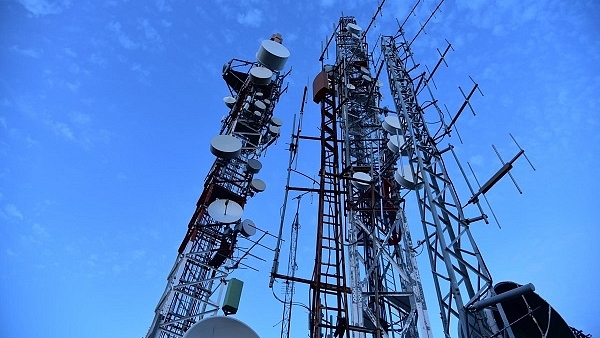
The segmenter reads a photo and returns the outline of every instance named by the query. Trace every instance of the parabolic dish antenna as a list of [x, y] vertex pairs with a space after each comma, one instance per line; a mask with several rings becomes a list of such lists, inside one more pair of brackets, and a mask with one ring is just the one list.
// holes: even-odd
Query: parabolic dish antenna
[[241, 151], [242, 145], [241, 141], [235, 137], [230, 135], [217, 135], [211, 140], [210, 145], [210, 150], [212, 154], [220, 158], [227, 159], [234, 159], [238, 157]]
[[273, 126], [277, 126], [278, 127], [282, 126], [283, 121], [279, 118], [275, 117], [272, 117], [270, 121], [270, 122]]
[[391, 135], [389, 140], [387, 144], [388, 150], [389, 148], [392, 152], [397, 153], [401, 150], [401, 154], [405, 156], [408, 155], [408, 151], [404, 146], [405, 143], [402, 135], [395, 135]]
[[183, 338], [261, 338], [253, 329], [243, 322], [232, 317], [218, 316], [213, 316], [211, 317], [205, 318], [192, 325], [184, 335]]
[[351, 23], [348, 23], [346, 26], [349, 32], [353, 34], [360, 35], [362, 31], [362, 29], [359, 25]]
[[254, 159], [249, 159], [247, 162], [246, 170], [251, 173], [255, 174], [259, 172], [262, 167], [262, 163], [258, 160]]
[[243, 213], [243, 209], [239, 204], [234, 201], [227, 199], [217, 199], [210, 204], [207, 209], [209, 214], [212, 218], [218, 222], [223, 223], [232, 223], [237, 221], [242, 218]]
[[392, 134], [395, 134], [400, 131], [400, 123], [397, 115], [387, 115], [382, 123], [382, 128]]
[[253, 179], [250, 184], [250, 186], [253, 190], [257, 192], [261, 192], [265, 190], [266, 188], [266, 184], [263, 180], [259, 179]]
[[250, 78], [252, 83], [256, 85], [267, 85], [271, 82], [271, 78], [273, 74], [272, 71], [267, 68], [263, 67], [253, 67], [250, 71]]
[[231, 108], [235, 105], [236, 99], [234, 97], [230, 96], [227, 96], [223, 98], [223, 100], [227, 107]]
[[280, 128], [279, 126], [271, 125], [269, 128], [269, 133], [274, 136], [279, 136], [280, 132]]
[[249, 237], [255, 234], [256, 232], [256, 227], [254, 223], [250, 220], [249, 219], [245, 219], [245, 220], [236, 225], [235, 229], [240, 231], [241, 234], [245, 237]]
[[256, 55], [257, 60], [263, 65], [268, 68], [274, 71], [279, 71], [283, 69], [288, 58], [289, 58], [290, 54], [289, 50], [286, 47], [279, 43], [271, 40], [263, 40], [259, 49]]
[[[357, 188], [361, 190], [366, 190], [370, 185], [371, 177], [369, 174], [362, 172], [357, 172], [352, 175], [353, 179], [357, 179], [351, 181], [351, 184]], [[366, 182], [361, 182], [363, 181], [368, 181]], [[361, 180], [362, 181], [357, 181], [357, 180]]]
[[266, 106], [264, 102], [257, 100], [254, 103], [255, 109], [261, 112], [264, 112], [266, 110]]
[[407, 189], [412, 190], [419, 189], [423, 184], [422, 180], [415, 180], [409, 165], [403, 165], [402, 167], [397, 169], [394, 175], [395, 180], [401, 185]]

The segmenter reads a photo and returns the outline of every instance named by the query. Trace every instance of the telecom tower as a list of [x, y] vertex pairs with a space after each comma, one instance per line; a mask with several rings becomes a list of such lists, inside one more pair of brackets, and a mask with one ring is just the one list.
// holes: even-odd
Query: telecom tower
[[[381, 36], [379, 57], [376, 61], [367, 42], [367, 33], [373, 22], [363, 31], [353, 16], [342, 16], [321, 55], [322, 70], [313, 81], [313, 101], [320, 105], [320, 136], [302, 136], [303, 99], [299, 125], [292, 135], [285, 205], [289, 191], [318, 194], [315, 264], [311, 279], [294, 276], [292, 267], [285, 276], [278, 271], [281, 240], [277, 246], [270, 286], [277, 279], [287, 283], [281, 337], [289, 337], [294, 283], [306, 283], [310, 286], [309, 313], [309, 334], [310, 338], [359, 337], [433, 337], [430, 319], [415, 255], [416, 247], [423, 245], [428, 257], [445, 337], [574, 337], [575, 333], [549, 305], [535, 293], [533, 284], [521, 285], [511, 282], [494, 283], [470, 230], [473, 224], [489, 221], [479, 201], [491, 187], [510, 171], [514, 162], [525, 153], [522, 149], [482, 186], [471, 185], [451, 145], [440, 147], [440, 142], [453, 131], [454, 124], [479, 86], [475, 84], [451, 122], [447, 124], [429, 85], [433, 75], [451, 47], [449, 43], [432, 72], [417, 73], [418, 65], [411, 50], [412, 39], [406, 38], [402, 25], [395, 35]], [[320, 142], [320, 168], [313, 188], [290, 185], [289, 173], [297, 154], [300, 140]], [[455, 160], [472, 194], [462, 204], [444, 161], [445, 157]], [[424, 241], [413, 244], [404, 208], [415, 201]], [[386, 73], [394, 108], [381, 107], [382, 73]], [[297, 214], [292, 228], [290, 264], [295, 265], [295, 243], [297, 236]], [[425, 111], [439, 122], [437, 130], [431, 131], [425, 118]], [[333, 59], [326, 58], [330, 50], [335, 54]]]
[[[227, 283], [233, 285], [228, 278], [229, 274], [240, 265], [244, 265], [243, 260], [249, 256], [249, 251], [265, 236], [265, 232], [256, 240], [249, 238], [260, 230], [249, 220], [241, 220], [247, 200], [255, 194], [265, 190], [266, 184], [255, 176], [261, 169], [262, 165], [259, 159], [266, 149], [276, 141], [280, 133], [281, 119], [273, 116], [273, 111], [281, 95], [285, 90], [282, 86], [287, 73], [282, 72], [290, 53], [282, 44], [281, 34], [274, 34], [270, 40], [264, 40], [257, 53], [255, 62], [233, 59], [223, 66], [223, 77], [231, 93], [223, 99], [230, 113], [223, 119], [220, 131], [210, 142], [210, 151], [216, 158], [206, 178], [203, 191], [197, 203], [196, 209], [188, 225], [188, 230], [179, 248], [177, 258], [168, 278], [168, 283], [155, 311], [155, 316], [146, 338], [169, 338], [182, 337], [191, 325], [207, 316], [216, 315], [220, 307], [221, 286]], [[237, 305], [234, 301], [223, 308], [224, 313], [235, 313]], [[248, 241], [250, 249], [243, 249], [239, 241]], [[238, 293], [242, 287], [238, 285]], [[230, 321], [226, 325], [232, 326]]]

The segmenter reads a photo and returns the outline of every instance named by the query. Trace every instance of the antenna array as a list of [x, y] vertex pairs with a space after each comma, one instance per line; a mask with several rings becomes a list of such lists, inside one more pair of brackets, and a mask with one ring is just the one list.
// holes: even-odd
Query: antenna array
[[[223, 76], [231, 95], [224, 98], [224, 103], [230, 110], [222, 121], [220, 133], [211, 140], [210, 151], [216, 158], [206, 178], [203, 191], [197, 203], [196, 209], [189, 223], [187, 232], [179, 248], [177, 258], [168, 278], [168, 283], [155, 311], [155, 317], [146, 338], [182, 337], [192, 324], [207, 316], [215, 315], [219, 311], [220, 287], [227, 283], [227, 275], [240, 266], [251, 267], [245, 263], [251, 252], [268, 233], [256, 227], [251, 220], [241, 220], [247, 200], [256, 194], [265, 190], [266, 184], [254, 176], [260, 172], [262, 165], [258, 158], [279, 138], [281, 120], [272, 114], [284, 90], [282, 85], [288, 73], [282, 72], [290, 52], [282, 44], [281, 35], [275, 33], [270, 40], [264, 40], [259, 48], [256, 62], [233, 59], [223, 66]], [[242, 249], [240, 241], [250, 242], [249, 249]], [[261, 234], [257, 241], [251, 238], [258, 230]]]

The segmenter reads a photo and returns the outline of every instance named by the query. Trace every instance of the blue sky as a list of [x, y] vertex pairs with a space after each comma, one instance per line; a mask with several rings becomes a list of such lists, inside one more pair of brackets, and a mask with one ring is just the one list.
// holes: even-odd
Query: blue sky
[[[141, 337], [146, 333], [213, 158], [209, 151], [209, 139], [218, 133], [222, 116], [227, 112], [221, 98], [229, 93], [220, 75], [222, 64], [233, 58], [253, 60], [261, 40], [279, 31], [292, 55], [287, 65], [293, 68], [288, 90], [274, 113], [284, 120], [281, 140], [267, 152], [260, 178], [267, 182], [267, 191], [250, 200], [245, 215], [270, 233], [277, 230], [288, 156], [286, 150], [293, 114], [299, 110], [303, 89], [320, 69], [320, 46], [342, 13], [356, 16], [360, 26], [366, 27], [378, 4], [367, 0], [276, 1], [214, 1], [209, 5], [191, 1], [0, 0], [0, 280], [2, 337], [74, 336], [97, 337]], [[437, 97], [454, 113], [462, 102], [458, 87], [470, 88], [469, 74], [479, 83], [485, 96], [472, 100], [478, 116], [465, 112], [457, 124], [464, 144], [451, 137], [462, 160], [470, 162], [481, 181], [491, 176], [501, 165], [490, 146], [494, 143], [506, 160], [517, 151], [508, 134], [512, 132], [536, 167], [535, 172], [521, 159], [512, 171], [524, 193], [520, 196], [508, 178], [503, 180], [488, 195], [503, 228], [482, 224], [473, 229], [484, 258], [496, 281], [533, 282], [538, 293], [555, 307], [569, 324], [600, 337], [600, 293], [596, 285], [600, 272], [599, 228], [600, 210], [598, 167], [600, 114], [600, 5], [595, 1], [485, 1], [449, 0], [414, 45], [415, 57], [432, 68], [447, 38], [456, 49], [446, 57], [450, 67], [436, 73]], [[260, 252], [267, 262], [251, 262], [260, 271], [242, 270], [235, 273], [246, 282], [239, 316], [264, 337], [278, 336], [281, 308], [267, 287], [271, 253]], [[298, 273], [311, 277], [315, 196], [303, 198]], [[369, 37], [372, 46], [379, 34], [396, 32], [396, 17], [403, 20], [414, 2], [388, 0]], [[300, 167], [310, 176], [316, 175], [314, 146], [300, 149]], [[293, 337], [306, 337], [306, 310], [294, 308]], [[437, 4], [425, 0], [407, 26], [409, 35]], [[316, 135], [318, 107], [308, 104], [304, 134]], [[412, 219], [413, 240], [420, 239], [418, 219]], [[299, 285], [296, 300], [306, 303], [307, 291]], [[435, 309], [430, 311], [431, 322], [439, 321]], [[432, 278], [423, 265], [422, 279]]]

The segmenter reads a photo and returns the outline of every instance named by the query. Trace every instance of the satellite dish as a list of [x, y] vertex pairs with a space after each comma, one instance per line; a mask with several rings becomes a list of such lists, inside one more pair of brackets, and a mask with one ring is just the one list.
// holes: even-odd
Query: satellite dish
[[274, 71], [279, 71], [283, 69], [288, 58], [289, 58], [290, 54], [289, 50], [286, 47], [279, 43], [271, 40], [263, 40], [259, 49], [256, 55], [258, 62], [270, 69]]
[[397, 132], [401, 130], [401, 128], [399, 120], [397, 115], [387, 115], [382, 123], [382, 128], [392, 134], [397, 134]]
[[227, 107], [231, 108], [235, 105], [236, 99], [234, 97], [230, 96], [227, 96], [223, 98], [223, 100]]
[[273, 125], [269, 127], [269, 133], [274, 136], [279, 136], [280, 132], [280, 127], [278, 126]]
[[422, 180], [420, 179], [415, 180], [414, 175], [413, 177], [412, 171], [409, 165], [403, 165], [402, 167], [397, 169], [394, 175], [395, 180], [402, 186], [410, 190], [414, 190], [419, 189], [423, 184]]
[[[362, 172], [357, 172], [352, 175], [353, 180], [351, 182], [352, 185], [361, 190], [365, 190], [369, 188], [370, 187], [370, 183], [369, 183], [372, 179], [370, 175], [366, 173]], [[368, 181], [366, 182], [361, 182], [363, 181]], [[362, 181], [357, 181], [357, 180], [361, 180]]]
[[263, 180], [259, 179], [253, 179], [250, 184], [250, 186], [253, 190], [257, 192], [261, 192], [265, 190], [266, 188], [266, 184]]
[[250, 71], [250, 78], [252, 83], [256, 85], [267, 85], [271, 82], [271, 78], [273, 74], [272, 71], [267, 68], [263, 67], [253, 67]]
[[349, 90], [353, 90], [357, 88], [352, 84], [350, 83], [347, 83], [346, 86]]
[[261, 338], [253, 329], [243, 322], [230, 316], [227, 317], [223, 316], [214, 316], [205, 318], [197, 322], [188, 329], [182, 338]]
[[362, 77], [363, 80], [367, 82], [371, 82], [372, 80], [372, 79], [369, 75], [363, 74]]
[[270, 121], [273, 126], [279, 127], [281, 126], [283, 122], [280, 118], [274, 117], [272, 117]]
[[362, 31], [362, 29], [359, 25], [351, 23], [348, 23], [346, 26], [346, 27], [350, 33], [358, 35], [360, 35]]
[[256, 232], [256, 228], [255, 223], [248, 219], [245, 219], [245, 220], [241, 222], [236, 225], [235, 230], [238, 230], [245, 237], [249, 237], [255, 234]]
[[211, 140], [210, 145], [210, 150], [212, 154], [220, 158], [227, 159], [234, 159], [238, 157], [241, 151], [242, 145], [241, 141], [235, 137], [230, 135], [217, 135]]
[[266, 105], [262, 101], [256, 100], [254, 103], [254, 105], [258, 111], [263, 112], [266, 110]]
[[388, 149], [395, 153], [401, 152], [402, 155], [407, 156], [408, 154], [408, 149], [404, 147], [405, 143], [403, 137], [400, 135], [393, 134], [395, 135], [391, 135], [389, 140], [387, 144]]
[[265, 95], [261, 92], [257, 92], [254, 94], [255, 98], [259, 99], [263, 97]]
[[268, 99], [264, 99], [263, 102], [266, 103], [264, 104], [268, 106], [271, 105], [271, 101]]
[[210, 204], [207, 209], [210, 216], [218, 222], [223, 223], [232, 223], [238, 221], [242, 217], [243, 211], [242, 207], [234, 201], [227, 199], [217, 199]]
[[370, 74], [370, 70], [368, 68], [361, 66], [360, 69], [363, 74], [368, 75]]
[[247, 162], [246, 170], [250, 173], [255, 174], [259, 172], [262, 167], [262, 163], [258, 160], [254, 159], [249, 159]]
[[[531, 292], [519, 297], [507, 300], [503, 300], [501, 304], [511, 328], [516, 337], [530, 337], [541, 336], [549, 338], [576, 338], [569, 326], [557, 311], [547, 301], [542, 298], [535, 292]], [[497, 295], [501, 295], [517, 288], [521, 285], [511, 281], [506, 281], [498, 283], [494, 286], [494, 290]], [[494, 318], [500, 329], [504, 329], [503, 321], [498, 312], [493, 312]], [[544, 332], [540, 332], [540, 328], [543, 328]], [[532, 307], [536, 311], [530, 311]]]

